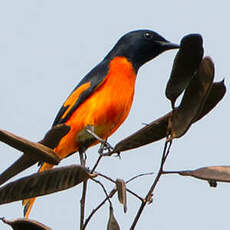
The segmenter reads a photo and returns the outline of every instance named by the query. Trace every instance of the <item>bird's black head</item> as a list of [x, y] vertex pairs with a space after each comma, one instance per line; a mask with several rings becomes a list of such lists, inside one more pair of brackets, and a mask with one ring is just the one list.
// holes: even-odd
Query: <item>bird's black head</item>
[[114, 47], [109, 53], [106, 57], [106, 59], [112, 59], [117, 56], [124, 56], [130, 60], [134, 66], [136, 70], [136, 72], [139, 68], [141, 66], [163, 52], [167, 50], [172, 49], [179, 48], [179, 46], [175, 44], [171, 43], [155, 32], [150, 30], [136, 30], [138, 31], [133, 31], [126, 34], [122, 37], [120, 39]]

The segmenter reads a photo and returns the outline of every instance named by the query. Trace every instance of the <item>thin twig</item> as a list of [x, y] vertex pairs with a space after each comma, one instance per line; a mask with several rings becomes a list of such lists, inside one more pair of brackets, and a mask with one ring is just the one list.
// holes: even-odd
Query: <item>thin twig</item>
[[116, 184], [116, 182], [111, 178], [103, 174], [97, 172], [97, 176], [98, 175], [106, 179], [107, 180], [108, 180], [113, 183]]
[[181, 171], [163, 171], [162, 174], [180, 174]]
[[104, 155], [99, 155], [99, 156], [92, 170], [91, 171], [92, 174], [96, 169], [99, 163], [103, 156]]
[[[92, 211], [88, 217], [86, 219], [84, 224], [83, 229], [84, 230], [88, 224], [90, 220], [93, 216], [105, 203], [108, 199], [112, 198], [117, 191], [117, 190], [115, 187], [106, 198], [94, 209]], [[127, 191], [128, 192], [134, 196], [142, 202], [144, 202], [144, 199], [129, 189], [126, 189]], [[117, 183], [111, 178], [103, 174], [97, 172], [98, 175], [115, 184]], [[153, 173], [145, 173], [136, 176], [128, 180], [126, 183], [128, 183], [133, 180], [137, 178], [138, 177], [144, 176], [145, 175], [149, 175]]]
[[93, 216], [104, 204], [108, 199], [113, 197], [113, 195], [118, 191], [115, 189], [113, 189], [108, 196], [109, 197], [107, 197], [94, 209], [92, 211], [88, 217], [89, 218], [86, 218], [84, 225], [82, 230], [86, 230], [85, 229], [88, 224], [90, 220]]
[[87, 193], [87, 181], [85, 181], [83, 182], [82, 197], [80, 201], [81, 210], [80, 217], [80, 230], [83, 230], [84, 225], [85, 209], [86, 191]]
[[127, 193], [128, 192], [137, 198], [142, 202], [144, 201], [144, 199], [129, 189], [126, 188]]
[[106, 197], [108, 200], [110, 204], [111, 207], [112, 205], [112, 204], [108, 194], [103, 184], [99, 181], [93, 178], [92, 179], [93, 181], [101, 186], [106, 196]]
[[[161, 163], [159, 170], [156, 177], [147, 194], [139, 209], [131, 226], [130, 230], [134, 230], [137, 223], [147, 203], [152, 195], [153, 192], [161, 176], [163, 171], [163, 167], [166, 160], [169, 154], [170, 149], [172, 142], [173, 141], [168, 142], [166, 139], [162, 156]], [[169, 146], [168, 148], [168, 144], [169, 142]]]
[[[164, 157], [164, 162], [162, 163], [164, 164], [170, 152], [171, 147], [172, 143], [172, 140], [168, 141], [169, 143], [169, 144], [168, 148]], [[162, 166], [163, 169], [163, 164]]]
[[143, 173], [133, 177], [130, 179], [126, 181], [126, 184], [140, 177], [148, 175], [152, 175], [155, 173], [151, 172], [149, 173]]

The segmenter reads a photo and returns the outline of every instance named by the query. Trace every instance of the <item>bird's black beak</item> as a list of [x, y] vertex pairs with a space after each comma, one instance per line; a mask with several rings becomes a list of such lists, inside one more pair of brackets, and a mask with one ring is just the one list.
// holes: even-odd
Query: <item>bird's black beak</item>
[[157, 41], [157, 42], [162, 48], [164, 50], [176, 49], [180, 48], [180, 46], [174, 43], [172, 43], [168, 41]]

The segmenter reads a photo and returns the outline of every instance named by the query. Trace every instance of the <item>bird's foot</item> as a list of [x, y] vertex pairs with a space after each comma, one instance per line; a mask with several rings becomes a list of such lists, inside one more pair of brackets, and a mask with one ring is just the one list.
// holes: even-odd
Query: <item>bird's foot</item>
[[[110, 156], [114, 148], [105, 140], [104, 139], [102, 143], [101, 141], [100, 149], [99, 147], [98, 153], [103, 156]], [[104, 152], [105, 151], [107, 152]]]

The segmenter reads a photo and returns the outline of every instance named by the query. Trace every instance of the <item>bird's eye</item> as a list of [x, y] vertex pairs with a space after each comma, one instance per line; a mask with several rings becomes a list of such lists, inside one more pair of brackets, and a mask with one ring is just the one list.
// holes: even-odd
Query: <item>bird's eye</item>
[[148, 40], [151, 40], [153, 36], [151, 33], [147, 32], [144, 34], [144, 38]]

